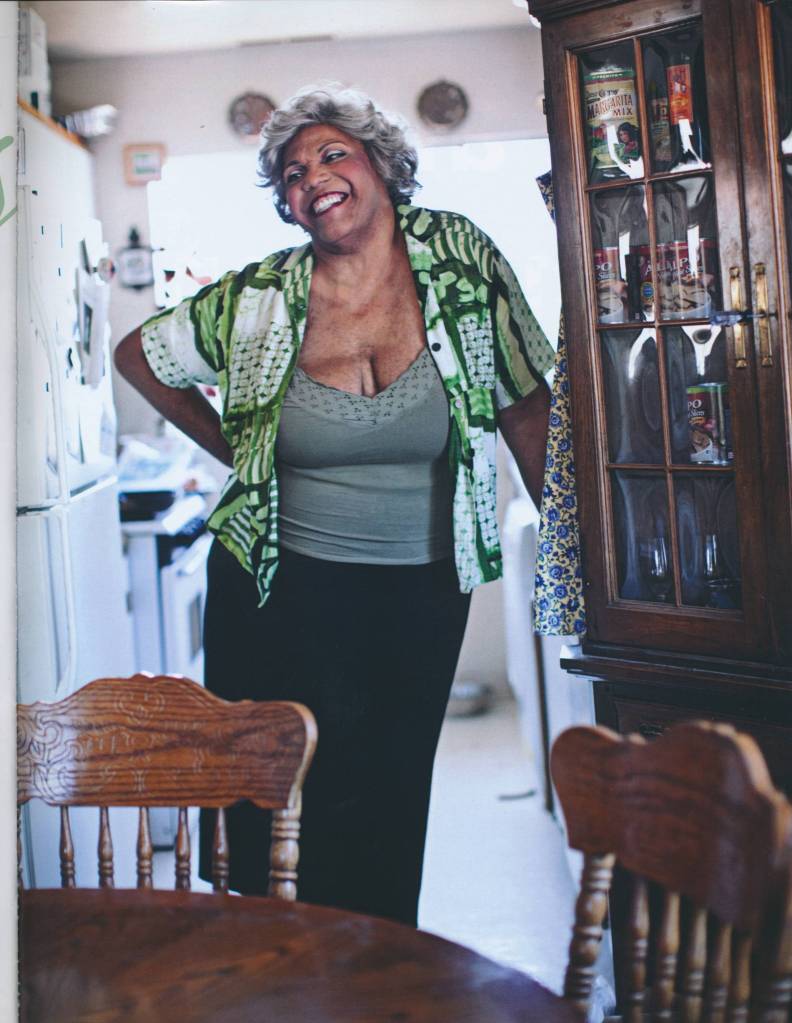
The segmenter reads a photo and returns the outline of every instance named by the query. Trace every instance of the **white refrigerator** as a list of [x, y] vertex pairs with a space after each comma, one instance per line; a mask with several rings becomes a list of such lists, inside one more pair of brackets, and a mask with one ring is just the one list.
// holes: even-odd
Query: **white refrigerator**
[[[17, 376], [17, 694], [20, 702], [58, 701], [94, 677], [130, 675], [134, 672], [131, 620], [128, 604], [128, 575], [122, 550], [116, 472], [116, 423], [110, 379], [107, 316], [110, 288], [94, 270], [105, 251], [93, 199], [92, 158], [90, 153], [50, 125], [23, 111], [19, 112]], [[36, 801], [26, 806], [22, 821], [23, 877], [30, 887], [51, 887], [60, 885], [58, 854], [59, 812]], [[84, 809], [71, 811], [78, 885], [96, 885], [98, 811]], [[134, 811], [115, 809], [110, 813], [116, 856], [116, 884], [133, 883]]]

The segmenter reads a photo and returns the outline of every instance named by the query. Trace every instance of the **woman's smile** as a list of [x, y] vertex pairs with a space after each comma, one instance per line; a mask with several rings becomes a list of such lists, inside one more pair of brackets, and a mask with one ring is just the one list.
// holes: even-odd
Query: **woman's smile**
[[349, 194], [336, 191], [324, 193], [312, 201], [311, 209], [315, 216], [321, 216], [325, 214], [330, 210], [337, 207], [345, 202]]

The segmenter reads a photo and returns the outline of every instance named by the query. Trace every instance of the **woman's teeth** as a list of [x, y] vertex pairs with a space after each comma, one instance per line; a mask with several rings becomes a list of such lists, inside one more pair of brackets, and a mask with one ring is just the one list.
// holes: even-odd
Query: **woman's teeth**
[[342, 193], [329, 193], [318, 198], [312, 205], [312, 212], [317, 215], [322, 213], [330, 208], [343, 202], [348, 197]]

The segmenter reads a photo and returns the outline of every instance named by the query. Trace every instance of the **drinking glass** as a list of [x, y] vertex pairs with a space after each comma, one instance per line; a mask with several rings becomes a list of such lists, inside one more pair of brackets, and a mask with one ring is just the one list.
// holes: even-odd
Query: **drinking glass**
[[724, 572], [721, 559], [719, 541], [716, 534], [706, 534], [704, 544], [704, 574], [705, 582], [710, 594], [707, 606], [715, 608], [731, 608], [735, 606], [732, 594], [734, 582]]
[[643, 569], [647, 584], [653, 600], [664, 602], [668, 600], [672, 585], [672, 580], [669, 569], [669, 564], [665, 537], [649, 537], [641, 543], [640, 550]]

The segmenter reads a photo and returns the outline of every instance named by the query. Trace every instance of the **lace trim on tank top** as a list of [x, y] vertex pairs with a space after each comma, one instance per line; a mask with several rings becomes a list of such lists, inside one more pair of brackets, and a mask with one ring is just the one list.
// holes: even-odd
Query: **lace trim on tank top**
[[285, 397], [285, 402], [295, 404], [332, 419], [359, 422], [373, 425], [398, 415], [422, 400], [434, 385], [441, 386], [441, 380], [429, 351], [425, 348], [409, 367], [395, 380], [375, 396], [353, 394], [315, 380], [298, 366], [295, 370]]

